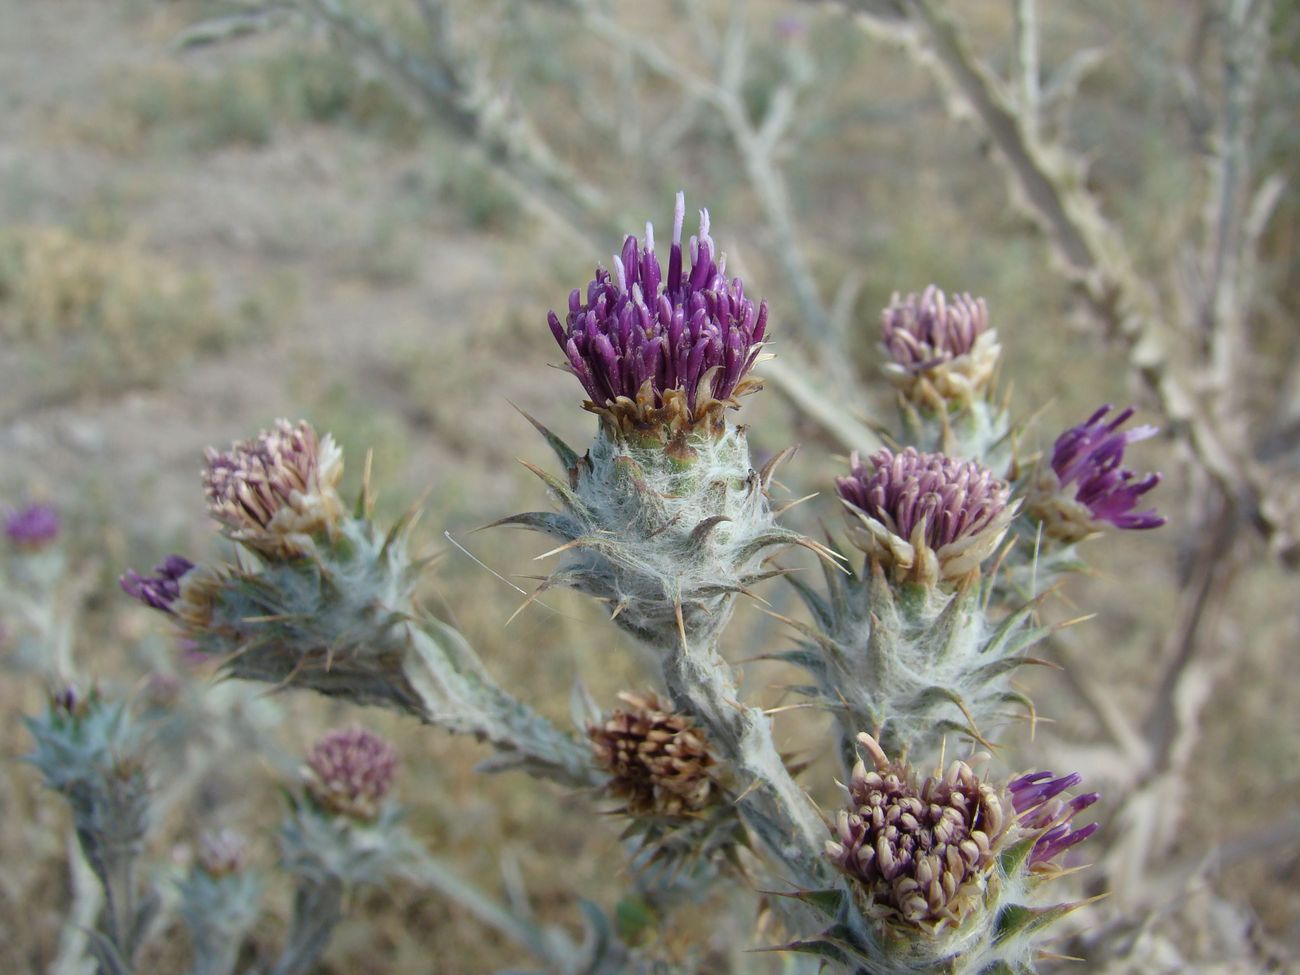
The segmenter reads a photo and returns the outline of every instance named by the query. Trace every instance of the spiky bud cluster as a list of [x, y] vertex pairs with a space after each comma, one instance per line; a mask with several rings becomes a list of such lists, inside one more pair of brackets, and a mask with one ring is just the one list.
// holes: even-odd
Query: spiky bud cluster
[[272, 554], [291, 554], [307, 550], [312, 536], [332, 532], [342, 514], [342, 505], [335, 489], [342, 474], [342, 453], [330, 435], [321, 438], [305, 420], [295, 425], [282, 418], [254, 439], [233, 443], [228, 451], [207, 450], [203, 478], [210, 514], [240, 541]]
[[374, 820], [391, 788], [397, 771], [397, 754], [391, 745], [377, 734], [360, 727], [333, 730], [320, 739], [309, 752], [303, 774], [308, 792], [320, 808], [361, 820]]
[[881, 316], [882, 342], [891, 360], [883, 371], [907, 399], [933, 410], [945, 410], [948, 404], [969, 406], [991, 386], [1000, 354], [995, 331], [991, 330], [985, 301], [964, 293], [950, 297], [932, 284], [919, 295], [912, 293], [903, 298], [896, 292]]
[[930, 932], [961, 925], [968, 915], [982, 908], [987, 890], [994, 879], [997, 852], [1011, 819], [997, 791], [981, 780], [965, 761], [953, 761], [946, 773], [933, 775], [920, 782], [907, 764], [891, 760], [871, 737], [862, 734], [859, 739], [874, 764], [869, 770], [861, 759], [855, 766], [849, 786], [850, 804], [835, 821], [835, 839], [827, 843], [827, 853], [834, 865], [853, 880], [870, 916], [913, 925]]
[[7, 513], [4, 522], [4, 532], [10, 543], [20, 550], [35, 551], [46, 547], [56, 541], [61, 529], [61, 522], [57, 511], [49, 504], [33, 503]]
[[579, 289], [571, 291], [565, 323], [552, 311], [547, 320], [570, 368], [589, 395], [587, 406], [622, 435], [667, 439], [698, 431], [721, 432], [725, 408], [737, 406], [736, 398], [760, 386], [748, 373], [758, 358], [766, 331], [767, 306], [747, 298], [740, 278], [728, 278], [709, 232], [708, 210], [701, 210], [698, 235], [690, 238], [690, 266], [684, 266], [681, 236], [685, 209], [684, 194], [677, 194], [672, 240], [666, 277], [655, 254], [653, 227], [647, 222], [644, 250], [631, 234], [613, 260], [613, 275], [602, 266], [587, 287], [585, 302]]
[[1134, 512], [1141, 496], [1154, 488], [1162, 478], [1158, 472], [1140, 477], [1122, 466], [1127, 445], [1152, 437], [1159, 431], [1152, 425], [1142, 425], [1126, 431], [1119, 430], [1134, 414], [1132, 406], [1119, 412], [1112, 420], [1105, 420], [1114, 406], [1107, 403], [1082, 423], [1063, 432], [1054, 443], [1050, 466], [1040, 468], [1030, 491], [1029, 513], [1042, 524], [1045, 533], [1064, 542], [1075, 542], [1103, 530], [1108, 526], [1121, 529], [1152, 529], [1166, 523], [1154, 509]]
[[32, 736], [34, 748], [24, 759], [40, 771], [46, 786], [67, 800], [83, 855], [108, 895], [107, 936], [120, 957], [128, 959], [153, 910], [150, 899], [139, 900], [131, 867], [141, 851], [148, 827], [151, 793], [144, 756], [146, 742], [142, 727], [132, 720], [123, 702], [106, 700], [96, 689], [83, 696], [70, 687], [53, 694], [44, 716], [23, 719]]
[[910, 447], [897, 454], [884, 448], [871, 456], [867, 467], [854, 452], [849, 475], [836, 480], [837, 491], [848, 512], [851, 538], [858, 547], [900, 577], [930, 585], [938, 581], [957, 581], [976, 571], [1002, 540], [1015, 509], [1008, 504], [1009, 487], [984, 467], [972, 461], [960, 462], [941, 454], [923, 454]]
[[690, 717], [673, 712], [655, 694], [619, 693], [626, 707], [616, 709], [602, 721], [591, 726], [588, 731], [597, 764], [610, 774], [608, 792], [626, 803], [626, 811], [635, 815], [677, 817], [697, 814], [718, 800], [720, 793], [712, 774], [717, 761], [709, 750], [705, 736]]

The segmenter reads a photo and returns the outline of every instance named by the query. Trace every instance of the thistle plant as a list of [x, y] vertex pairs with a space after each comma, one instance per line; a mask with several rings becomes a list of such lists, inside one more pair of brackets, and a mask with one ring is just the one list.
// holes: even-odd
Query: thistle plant
[[655, 651], [672, 704], [696, 720], [723, 759], [722, 791], [738, 798], [741, 815], [766, 845], [778, 850], [797, 876], [813, 879], [822, 871], [816, 853], [819, 819], [787, 770], [772, 740], [770, 723], [757, 708], [742, 706], [731, 670], [718, 654], [717, 641], [730, 619], [737, 597], [776, 572], [765, 563], [777, 550], [795, 543], [824, 552], [821, 546], [777, 524], [767, 491], [781, 453], [760, 472], [751, 463], [744, 430], [727, 419], [737, 397], [760, 386], [747, 372], [759, 360], [766, 335], [766, 305], [755, 307], [738, 279], [729, 279], [711, 236], [707, 210], [700, 213], [699, 232], [683, 250], [684, 195], [678, 193], [666, 276], [655, 254], [653, 228], [647, 225], [645, 247], [630, 235], [614, 260], [615, 274], [599, 267], [583, 302], [580, 290], [571, 292], [565, 326], [553, 311], [547, 319], [570, 367], [590, 398], [583, 406], [601, 417], [596, 438], [582, 456], [537, 423], [564, 468], [563, 479], [540, 473], [561, 510], [518, 514], [497, 523], [538, 530], [563, 542], [553, 553], [566, 556], [542, 586], [568, 586], [606, 603], [616, 624]]
[[281, 866], [295, 878], [295, 899], [289, 936], [271, 975], [306, 975], [327, 947], [332, 931], [343, 916], [347, 895], [359, 886], [382, 883], [404, 873], [419, 849], [414, 840], [400, 824], [403, 810], [388, 798], [396, 774], [396, 753], [386, 741], [366, 729], [355, 727], [329, 732], [312, 747], [302, 773], [303, 791], [289, 796], [290, 808], [280, 830]]
[[1094, 825], [1071, 829], [1071, 818], [1098, 799], [1094, 793], [1062, 801], [1059, 796], [1079, 782], [1078, 774], [1057, 778], [1050, 773], [1033, 773], [1015, 778], [1000, 788], [979, 777], [972, 766], [988, 756], [956, 761], [921, 780], [907, 763], [890, 757], [869, 734], [857, 738], [871, 764], [857, 760], [848, 787], [849, 804], [838, 813], [825, 854], [848, 881], [848, 888], [800, 894], [805, 901], [816, 904], [830, 922], [822, 935], [788, 946], [857, 970], [892, 975], [914, 972], [981, 975], [1033, 972], [1039, 932], [1081, 904], [1052, 902], [1047, 884], [1061, 872], [1060, 857], [1095, 831]]
[[345, 515], [335, 490], [343, 460], [331, 437], [319, 437], [308, 424], [282, 421], [253, 440], [234, 443], [228, 452], [209, 450], [203, 479], [211, 515], [251, 557], [239, 565], [196, 565], [182, 556], [170, 556], [147, 577], [133, 571], [121, 577], [123, 590], [174, 621], [195, 652], [219, 660], [233, 677], [304, 687], [359, 703], [391, 707], [456, 732], [470, 734], [493, 743], [501, 753], [498, 766], [529, 765], [570, 784], [591, 784], [597, 777], [584, 744], [575, 734], [562, 732], [501, 689], [492, 679], [471, 647], [456, 630], [419, 608], [415, 591], [427, 562], [413, 558], [406, 547], [414, 511], [383, 534], [371, 522], [369, 486], [364, 487], [351, 517]]
[[[1027, 975], [1034, 972], [1044, 930], [1075, 907], [1047, 886], [1097, 825], [1072, 825], [1097, 794], [1070, 795], [1080, 776], [1037, 772], [997, 779], [974, 772], [986, 754], [942, 766], [949, 742], [990, 745], [1014, 709], [1033, 716], [1034, 704], [1011, 678], [1050, 629], [1038, 616], [1044, 594], [1003, 583], [1002, 565], [1023, 566], [1026, 532], [1071, 545], [1079, 526], [1155, 527], [1158, 515], [1132, 510], [1156, 481], [1120, 468], [1124, 447], [1149, 431], [1118, 432], [1129, 412], [1105, 424], [1106, 409], [1058, 440], [1049, 468], [1031, 469], [1013, 454], [1005, 408], [992, 402], [999, 350], [983, 301], [934, 289], [893, 302], [883, 321], [890, 376], [903, 408], [904, 446], [852, 458], [835, 485], [854, 559], [778, 525], [768, 486], [785, 450], [756, 472], [733, 412], [760, 384], [753, 374], [768, 341], [768, 311], [727, 274], [703, 210], [697, 235], [683, 244], [684, 198], [678, 194], [666, 273], [648, 225], [643, 243], [634, 238], [547, 322], [597, 421], [591, 445], [580, 454], [534, 420], [563, 468], [558, 477], [537, 469], [558, 510], [525, 512], [496, 521], [552, 536], [560, 562], [540, 587], [567, 586], [605, 603], [614, 624], [652, 650], [662, 689], [621, 695], [622, 705], [603, 715], [579, 693], [572, 730], [560, 730], [494, 681], [462, 635], [421, 608], [416, 593], [424, 564], [407, 552], [414, 512], [383, 532], [372, 521], [369, 476], [350, 514], [336, 494], [344, 459], [330, 436], [287, 420], [225, 451], [209, 450], [203, 480], [211, 515], [242, 552], [237, 564], [203, 564], [172, 555], [147, 575], [127, 572], [122, 589], [172, 620], [199, 653], [219, 660], [226, 674], [394, 709], [494, 746], [485, 770], [517, 769], [616, 803], [636, 867], [659, 866], [699, 887], [739, 873], [774, 887], [787, 945], [851, 974]], [[274, 975], [304, 972], [323, 951], [351, 888], [416, 875], [466, 901], [482, 917], [562, 972], [635, 971], [644, 959], [622, 945], [578, 953], [565, 939], [502, 911], [433, 864], [404, 829], [391, 799], [396, 754], [374, 734], [355, 728], [330, 733], [310, 751], [281, 834], [282, 866], [297, 879], [294, 923]], [[813, 675], [802, 691], [835, 716], [835, 733], [822, 744], [847, 770], [849, 805], [828, 823], [776, 747], [771, 716], [745, 699], [719, 644], [738, 600], [766, 578], [788, 575], [772, 558], [793, 545], [813, 550], [823, 562], [825, 591], [789, 575], [814, 620], [794, 623], [802, 644], [780, 655]], [[934, 774], [919, 778], [912, 768], [934, 759]]]
[[837, 479], [836, 487], [845, 512], [850, 539], [865, 555], [860, 570], [827, 571], [825, 594], [796, 579], [791, 579], [814, 618], [814, 626], [798, 624], [802, 647], [784, 656], [810, 670], [817, 682], [810, 690], [838, 716], [841, 751], [850, 767], [856, 734], [865, 727], [892, 753], [932, 754], [947, 736], [983, 741], [1009, 708], [1032, 708], [1032, 703], [1010, 683], [1012, 673], [1026, 661], [1025, 651], [1048, 632], [1033, 622], [1033, 603], [1016, 605], [1000, 619], [990, 618], [988, 601], [994, 575], [984, 569], [1004, 539], [1020, 502], [1010, 499], [1010, 487], [974, 461], [960, 462], [939, 454], [922, 454], [910, 447], [897, 454], [883, 448], [865, 464], [854, 454], [849, 475]]
[[75, 831], [82, 853], [102, 887], [105, 905], [101, 924], [91, 943], [101, 971], [110, 975], [131, 972], [132, 959], [158, 907], [157, 894], [145, 890], [137, 877], [137, 864], [149, 826], [150, 788], [145, 760], [146, 730], [133, 720], [124, 703], [105, 699], [96, 689], [86, 693], [70, 685], [51, 695], [44, 715], [23, 719], [35, 744], [25, 760], [40, 771], [46, 787], [62, 795], [71, 809]]
[[194, 959], [191, 975], [231, 975], [235, 972], [243, 942], [260, 915], [263, 892], [263, 877], [249, 865], [248, 840], [229, 828], [202, 835], [192, 869], [177, 882], [178, 910], [190, 934]]

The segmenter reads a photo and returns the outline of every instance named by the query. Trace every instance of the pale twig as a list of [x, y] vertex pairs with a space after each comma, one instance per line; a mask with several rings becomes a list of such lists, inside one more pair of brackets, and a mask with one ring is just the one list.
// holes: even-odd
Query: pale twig
[[1039, 31], [1036, 0], [1013, 0], [1015, 40], [1015, 69], [1020, 113], [1026, 124], [1027, 132], [1032, 139], [1037, 135], [1041, 99], [1040, 90]]

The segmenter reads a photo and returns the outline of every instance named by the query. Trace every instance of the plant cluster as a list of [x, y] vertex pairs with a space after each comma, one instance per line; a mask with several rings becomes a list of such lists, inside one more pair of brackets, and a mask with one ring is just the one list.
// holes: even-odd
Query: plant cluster
[[[884, 312], [881, 339], [900, 414], [892, 446], [852, 460], [833, 486], [844, 511], [846, 546], [815, 541], [779, 524], [772, 477], [789, 450], [756, 468], [734, 410], [761, 385], [754, 371], [770, 341], [767, 312], [727, 270], [702, 210], [698, 234], [684, 241], [685, 200], [678, 194], [665, 271], [649, 225], [548, 323], [597, 423], [592, 443], [580, 453], [533, 420], [560, 465], [556, 474], [534, 466], [554, 505], [499, 520], [551, 537], [555, 564], [540, 588], [568, 587], [605, 604], [613, 625], [647, 646], [657, 664], [657, 687], [628, 690], [606, 708], [576, 694], [573, 728], [561, 727], [496, 681], [462, 633], [424, 609], [417, 595], [427, 563], [409, 551], [413, 513], [385, 529], [374, 523], [369, 476], [353, 506], [338, 495], [344, 456], [329, 434], [283, 420], [253, 438], [207, 453], [203, 481], [209, 512], [240, 555], [227, 563], [170, 555], [149, 574], [126, 572], [122, 589], [173, 622], [190, 653], [217, 662], [225, 675], [392, 709], [494, 748], [485, 771], [512, 770], [605, 798], [628, 823], [631, 859], [667, 884], [748, 886], [769, 900], [779, 937], [766, 946], [854, 975], [1024, 975], [1037, 971], [1056, 923], [1079, 905], [1062, 879], [1097, 826], [1086, 814], [1099, 800], [1074, 773], [1001, 768], [999, 744], [1035, 706], [1013, 677], [1051, 628], [1038, 613], [1046, 594], [1081, 566], [1081, 543], [1101, 532], [1156, 528], [1163, 519], [1139, 505], [1160, 478], [1124, 468], [1125, 448], [1155, 431], [1122, 428], [1133, 412], [1103, 409], [1059, 436], [1049, 456], [1028, 455], [995, 386], [1000, 348], [985, 301], [931, 289], [894, 300]], [[433, 870], [389, 795], [397, 767], [393, 748], [362, 728], [331, 732], [308, 755], [280, 832], [280, 865], [296, 879], [295, 916], [274, 975], [311, 970], [355, 889]], [[149, 823], [148, 735], [119, 701], [62, 690], [29, 726], [37, 745], [29, 758], [72, 807], [81, 844], [109, 898], [94, 946], [102, 972], [129, 973], [155, 903], [130, 871]], [[738, 601], [764, 583], [795, 587], [809, 621], [787, 620], [796, 645], [770, 654], [807, 671], [799, 691], [834, 720], [811, 753], [831, 756], [847, 784], [838, 810], [819, 810], [776, 742], [771, 715], [745, 697], [721, 641]], [[258, 910], [241, 843], [228, 832], [207, 838], [180, 895], [202, 973], [229, 973]], [[609, 918], [590, 908], [592, 936], [580, 945], [483, 905], [478, 894], [445, 882], [555, 972], [686, 971], [612, 936]], [[825, 581], [814, 585], [781, 561], [796, 546], [820, 560]], [[11, 538], [42, 533], [40, 516], [10, 519]]]

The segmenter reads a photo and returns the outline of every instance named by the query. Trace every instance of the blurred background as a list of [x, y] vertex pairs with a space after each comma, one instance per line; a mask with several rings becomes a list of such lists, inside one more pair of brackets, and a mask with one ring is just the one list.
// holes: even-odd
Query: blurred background
[[[770, 300], [777, 366], [742, 412], [759, 459], [795, 442], [803, 448], [782, 476], [790, 498], [822, 492], [788, 517], [811, 534], [839, 522], [829, 487], [846, 454], [895, 422], [891, 391], [879, 376], [878, 315], [893, 293], [936, 285], [985, 297], [1005, 351], [1003, 374], [1027, 459], [1103, 402], [1130, 403], [1166, 432], [1129, 459], [1167, 478], [1153, 495], [1169, 525], [1088, 545], [1092, 567], [1045, 610], [1055, 620], [1097, 613], [1042, 653], [1057, 666], [1029, 676], [1043, 721], [1008, 734], [1007, 764], [1081, 769], [1101, 785], [1102, 863], [1078, 890], [1113, 894], [1059, 950], [1090, 952], [1087, 928], [1107, 930], [1107, 949], [1064, 971], [1281, 972], [1300, 948], [1300, 637], [1293, 533], [1300, 440], [1297, 299], [1300, 8], [1295, 5], [1177, 0], [953, 3], [956, 21], [925, 19], [930, 4], [687, 3], [327, 1], [226, 5], [189, 0], [0, 0], [0, 506], [46, 501], [61, 512], [59, 598], [73, 624], [65, 667], [175, 715], [166, 802], [150, 854], [164, 866], [203, 828], [236, 823], [272, 863], [281, 782], [322, 729], [359, 718], [399, 742], [412, 827], [440, 856], [490, 890], [517, 872], [543, 918], [575, 926], [579, 895], [613, 908], [627, 884], [617, 819], [592, 821], [592, 804], [520, 776], [474, 774], [485, 748], [376, 712], [218, 683], [186, 663], [159, 622], [119, 593], [117, 575], [175, 550], [209, 558], [221, 544], [205, 519], [199, 472], [203, 447], [250, 436], [279, 416], [305, 417], [343, 443], [351, 491], [371, 449], [381, 516], [394, 517], [427, 490], [421, 533], [428, 550], [445, 550], [427, 598], [466, 632], [502, 683], [566, 722], [568, 687], [579, 674], [602, 705], [650, 681], [646, 660], [591, 607], [561, 593], [509, 620], [543, 543], [513, 532], [469, 532], [507, 513], [545, 506], [543, 488], [516, 460], [545, 461], [546, 448], [511, 402], [579, 446], [595, 429], [544, 322], [647, 219], [668, 239], [675, 190], [711, 212], [715, 237], [751, 293]], [[17, 759], [29, 746], [18, 715], [38, 708], [56, 666], [0, 628], [0, 970], [53, 971], [74, 890], [66, 810]], [[324, 972], [487, 972], [524, 961], [445, 899], [400, 885], [363, 894], [327, 953]], [[664, 954], [708, 952], [713, 925], [681, 917], [668, 926], [626, 911], [629, 936], [660, 941]], [[789, 644], [781, 624], [746, 607], [728, 637], [736, 660]], [[796, 710], [777, 717], [781, 746], [815, 761], [824, 717]], [[773, 707], [788, 701], [779, 667], [745, 666], [750, 694]], [[156, 941], [143, 971], [183, 971], [188, 949], [180, 931]], [[273, 945], [282, 934], [290, 890], [274, 888], [254, 939]], [[1049, 173], [1067, 205], [1056, 227], [1032, 193], [1032, 171]], [[821, 760], [803, 779], [825, 806], [836, 802], [833, 763]], [[1071, 220], [1108, 245], [1090, 267], [1068, 238]], [[972, 99], [980, 78], [991, 82], [1004, 116]], [[1154, 354], [1128, 291], [1162, 331]], [[797, 614], [791, 592], [769, 583], [774, 609]], [[1036, 154], [1006, 166], [1018, 138]], [[981, 68], [974, 84], [952, 70], [962, 62]], [[1206, 429], [1229, 449], [1217, 467]], [[750, 954], [742, 970], [776, 970]]]

